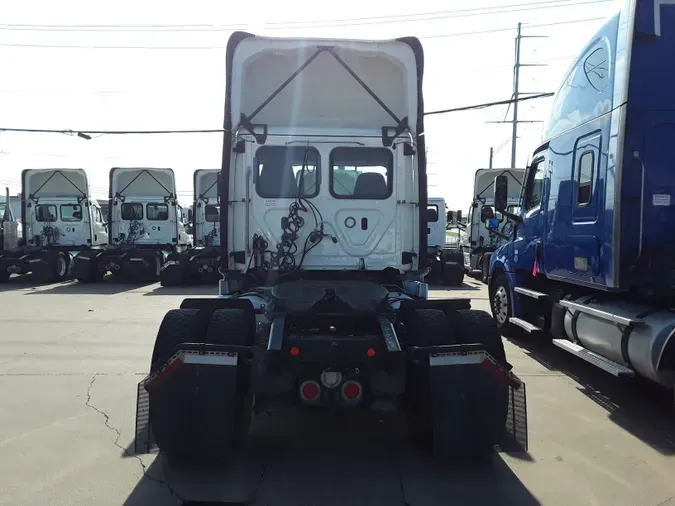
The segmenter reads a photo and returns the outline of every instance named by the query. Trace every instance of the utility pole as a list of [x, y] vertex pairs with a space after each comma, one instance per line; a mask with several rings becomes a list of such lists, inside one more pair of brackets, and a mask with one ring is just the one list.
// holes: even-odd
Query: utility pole
[[511, 168], [515, 168], [517, 148], [518, 107], [519, 89], [520, 59], [520, 53], [522, 36], [521, 31], [522, 24], [519, 21], [517, 29], [517, 34], [515, 42], [515, 60], [514, 69], [513, 108], [512, 139]]
[[511, 169], [516, 167], [518, 123], [542, 123], [542, 121], [528, 120], [520, 120], [518, 117], [518, 101], [521, 95], [531, 95], [540, 94], [537, 92], [522, 92], [519, 85], [520, 75], [520, 68], [528, 66], [546, 66], [546, 64], [523, 64], [520, 59], [521, 53], [521, 41], [525, 38], [545, 38], [548, 36], [534, 35], [522, 35], [522, 23], [519, 22], [517, 26], [517, 35], [515, 39], [515, 54], [513, 72], [513, 91], [512, 95], [513, 105], [513, 115], [511, 121], [491, 121], [487, 123], [512, 123], [511, 152]]
[[493, 147], [490, 147], [489, 164], [489, 165], [490, 170], [493, 166]]

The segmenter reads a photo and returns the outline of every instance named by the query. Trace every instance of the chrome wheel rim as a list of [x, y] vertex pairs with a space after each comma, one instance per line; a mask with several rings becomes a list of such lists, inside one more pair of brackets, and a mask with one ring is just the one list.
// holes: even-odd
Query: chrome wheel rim
[[500, 325], [505, 323], [507, 319], [508, 315], [508, 298], [505, 286], [499, 286], [495, 292], [493, 299], [493, 309], [494, 315], [497, 321]]
[[56, 271], [58, 276], [61, 277], [65, 276], [67, 269], [67, 265], [64, 257], [58, 257], [56, 261]]

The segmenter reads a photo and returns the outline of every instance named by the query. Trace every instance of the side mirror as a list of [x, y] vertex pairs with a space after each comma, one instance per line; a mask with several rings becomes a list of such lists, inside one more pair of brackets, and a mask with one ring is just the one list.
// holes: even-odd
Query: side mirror
[[188, 222], [192, 222], [193, 220], [193, 211], [192, 209], [188, 209], [187, 213], [188, 217]]
[[497, 218], [490, 218], [485, 221], [485, 225], [488, 230], [497, 230], [499, 226], [499, 222]]
[[454, 212], [452, 211], [447, 211], [446, 215], [446, 219], [447, 223], [453, 223], [454, 219]]
[[481, 209], [481, 221], [484, 222], [493, 218], [494, 218], [494, 211], [492, 207], [488, 205], [483, 205]]
[[494, 205], [496, 210], [500, 212], [506, 210], [507, 206], [508, 194], [508, 179], [506, 175], [500, 175], [495, 178], [494, 183]]

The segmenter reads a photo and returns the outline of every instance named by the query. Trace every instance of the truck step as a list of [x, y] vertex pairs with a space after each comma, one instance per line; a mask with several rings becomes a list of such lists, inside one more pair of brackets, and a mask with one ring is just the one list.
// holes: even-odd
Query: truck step
[[634, 371], [622, 365], [605, 358], [589, 350], [566, 339], [553, 339], [552, 343], [556, 346], [578, 357], [603, 370], [617, 377], [634, 377]]
[[541, 300], [545, 299], [549, 296], [547, 294], [526, 288], [520, 287], [515, 287], [514, 290], [515, 292], [526, 296], [534, 299]]
[[532, 334], [533, 333], [541, 332], [540, 328], [522, 319], [514, 317], [509, 318], [510, 323], [519, 327]]
[[639, 326], [644, 324], [644, 320], [624, 316], [597, 309], [567, 300], [560, 300], [558, 304], [569, 309], [575, 310], [609, 321], [622, 325], [629, 326]]

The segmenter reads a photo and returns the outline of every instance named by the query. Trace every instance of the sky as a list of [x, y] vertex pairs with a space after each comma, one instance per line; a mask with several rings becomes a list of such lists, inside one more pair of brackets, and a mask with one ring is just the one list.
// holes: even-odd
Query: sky
[[[425, 51], [424, 97], [426, 111], [458, 107], [509, 99], [513, 91], [514, 48], [517, 24], [522, 21], [521, 63], [539, 65], [520, 68], [520, 92], [555, 92], [576, 55], [618, 5], [612, 0], [476, 0], [469, 2], [430, 0], [419, 2], [390, 0], [385, 3], [348, 0], [332, 3], [299, 0], [246, 2], [149, 0], [118, 0], [114, 3], [68, 0], [24, 0], [5, 4], [0, 21], [0, 128], [84, 130], [222, 129], [225, 88], [225, 46], [232, 30], [243, 30], [262, 35], [381, 39], [417, 35]], [[13, 195], [20, 191], [20, 172], [26, 168], [85, 168], [95, 197], [107, 198], [108, 170], [116, 166], [172, 167], [176, 173], [179, 198], [186, 205], [191, 200], [193, 170], [220, 167], [223, 134], [104, 135], [85, 140], [74, 135], [0, 132], [0, 189], [8, 186]], [[511, 107], [504, 106], [432, 116], [425, 118], [430, 196], [444, 197], [450, 209], [469, 209], [475, 170], [488, 167], [490, 146], [495, 149], [493, 167], [511, 167], [511, 124], [488, 123], [511, 119]], [[541, 141], [552, 98], [521, 102], [518, 119], [538, 122], [519, 124], [516, 166], [525, 168], [529, 155]]]

